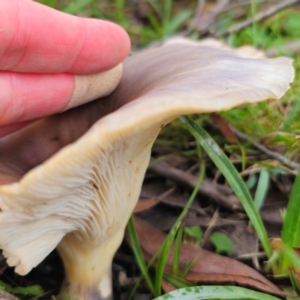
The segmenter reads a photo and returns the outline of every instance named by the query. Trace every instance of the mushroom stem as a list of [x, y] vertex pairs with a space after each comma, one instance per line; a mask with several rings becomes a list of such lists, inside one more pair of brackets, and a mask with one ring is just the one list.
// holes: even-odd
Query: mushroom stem
[[70, 300], [76, 299], [79, 300], [109, 300], [113, 299], [111, 276], [111, 270], [112, 260], [114, 255], [122, 241], [124, 234], [124, 227], [114, 234], [107, 243], [96, 247], [93, 245], [88, 245], [76, 239], [70, 234], [66, 236], [59, 245], [58, 249], [63, 261], [65, 269], [65, 279], [60, 292], [61, 297], [68, 295]]

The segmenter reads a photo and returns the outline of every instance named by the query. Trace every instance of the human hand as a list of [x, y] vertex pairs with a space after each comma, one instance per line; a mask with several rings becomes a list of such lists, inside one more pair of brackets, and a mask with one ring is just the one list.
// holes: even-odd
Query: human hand
[[[0, 137], [8, 134], [25, 126], [34, 120], [51, 114], [58, 113], [82, 103], [74, 103], [74, 95], [79, 78], [84, 78], [84, 76], [75, 76], [75, 74], [87, 75], [105, 71], [114, 67], [121, 63], [128, 54], [130, 47], [129, 37], [122, 28], [112, 23], [100, 20], [81, 18], [65, 14], [30, 0], [0, 0]], [[84, 102], [92, 99], [83, 99]]]

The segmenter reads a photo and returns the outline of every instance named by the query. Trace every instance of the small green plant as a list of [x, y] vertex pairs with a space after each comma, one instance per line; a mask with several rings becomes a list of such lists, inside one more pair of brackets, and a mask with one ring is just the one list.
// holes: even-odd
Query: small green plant
[[197, 226], [193, 226], [191, 227], [184, 227], [184, 231], [186, 235], [187, 234], [190, 237], [198, 241], [201, 241], [203, 237], [203, 232], [201, 228], [202, 227]]
[[233, 243], [228, 236], [222, 233], [216, 232], [210, 236], [210, 241], [212, 242], [216, 249], [216, 253], [223, 253], [232, 254], [234, 251], [234, 245]]

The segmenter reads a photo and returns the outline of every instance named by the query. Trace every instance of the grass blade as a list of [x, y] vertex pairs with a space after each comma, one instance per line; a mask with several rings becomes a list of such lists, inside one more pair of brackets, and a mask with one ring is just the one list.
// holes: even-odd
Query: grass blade
[[138, 241], [137, 234], [135, 229], [134, 220], [132, 216], [131, 216], [128, 222], [127, 226], [128, 232], [132, 246], [133, 251], [138, 264], [141, 271], [147, 283], [149, 288], [154, 295], [154, 286], [148, 271], [148, 269], [143, 257], [141, 249]]
[[180, 252], [182, 240], [183, 232], [183, 228], [179, 228], [176, 238], [174, 253], [173, 263], [172, 267], [173, 273], [174, 275], [178, 275], [179, 270]]
[[181, 119], [187, 126], [189, 130], [204, 149], [209, 156], [224, 176], [235, 193], [238, 198], [241, 202], [249, 218], [259, 237], [265, 251], [268, 257], [272, 256], [272, 251], [264, 225], [256, 208], [253, 201], [248, 189], [237, 170], [232, 164], [228, 158], [216, 143], [207, 132], [196, 123], [188, 117], [181, 117]]
[[179, 227], [181, 223], [176, 222], [176, 226], [173, 226], [164, 243], [161, 254], [158, 261], [154, 285], [155, 296], [157, 296], [161, 295], [161, 291], [162, 281], [164, 273], [164, 271], [168, 256], [176, 234], [178, 231]]
[[185, 280], [184, 279], [174, 275], [165, 273], [164, 275], [164, 279], [165, 279], [170, 283], [177, 288], [182, 288], [189, 287], [193, 286], [193, 283], [190, 282]]
[[199, 178], [195, 188], [194, 189], [187, 203], [182, 211], [180, 215], [177, 219], [171, 230], [164, 243], [162, 252], [160, 257], [158, 263], [155, 279], [154, 290], [155, 290], [155, 294], [153, 295], [157, 296], [161, 294], [161, 284], [163, 276], [163, 273], [165, 266], [167, 258], [169, 252], [176, 233], [180, 225], [180, 224], [187, 213], [196, 196], [203, 181], [205, 174], [205, 170], [206, 170], [204, 162], [202, 162], [201, 165], [201, 169]]
[[193, 258], [185, 267], [182, 271], [180, 275], [180, 278], [184, 278], [188, 273], [192, 267], [196, 262], [198, 260], [198, 256], [197, 256]]
[[262, 205], [268, 191], [269, 187], [270, 177], [268, 171], [267, 171], [264, 169], [262, 169], [260, 173], [260, 177], [259, 178], [257, 187], [254, 199], [254, 204], [257, 210], [259, 211]]

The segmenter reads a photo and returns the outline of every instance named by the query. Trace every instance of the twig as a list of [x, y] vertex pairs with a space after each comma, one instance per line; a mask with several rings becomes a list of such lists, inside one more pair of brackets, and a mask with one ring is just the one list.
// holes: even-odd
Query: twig
[[[232, 191], [229, 187], [217, 184], [215, 184], [208, 180], [204, 180], [198, 192], [209, 197], [222, 206], [234, 211], [242, 211], [238, 198], [234, 195]], [[192, 175], [181, 170], [176, 168], [172, 167], [165, 162], [160, 162], [149, 168], [149, 172], [150, 171], [163, 177], [185, 186], [190, 189], [194, 189], [197, 183], [198, 179], [196, 176]]]
[[241, 260], [246, 260], [254, 258], [252, 257], [262, 258], [266, 258], [266, 253], [264, 252], [252, 252], [254, 253], [249, 253], [237, 256], [236, 259]]
[[[257, 271], [261, 272], [261, 269], [258, 258], [257, 256], [253, 256], [252, 258], [252, 262], [254, 267]], [[256, 242], [256, 251], [258, 252], [259, 245], [258, 244], [258, 239]]]
[[217, 208], [214, 213], [211, 219], [208, 224], [207, 229], [206, 229], [202, 239], [201, 247], [205, 249], [207, 249], [209, 245], [210, 239], [209, 241], [210, 234], [211, 236], [212, 231], [214, 228], [219, 217], [219, 209]]
[[252, 18], [247, 19], [233, 26], [228, 29], [215, 33], [215, 37], [219, 37], [226, 36], [232, 33], [238, 32], [247, 27], [251, 25], [255, 22], [258, 22], [263, 20], [288, 7], [295, 4], [300, 2], [299, 0], [286, 0], [272, 6], [265, 10], [259, 13], [255, 16]]
[[231, 126], [230, 127], [235, 134], [237, 136], [241, 139], [247, 142], [250, 142], [254, 147], [271, 157], [279, 161], [288, 167], [292, 169], [297, 171], [299, 167], [299, 164], [296, 163], [291, 161], [290, 160], [279, 153], [275, 152], [260, 144], [256, 142], [252, 141], [252, 140], [250, 137], [243, 133], [239, 131], [235, 128]]

